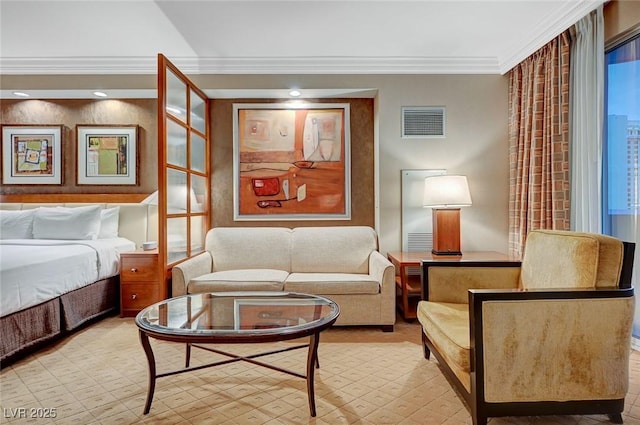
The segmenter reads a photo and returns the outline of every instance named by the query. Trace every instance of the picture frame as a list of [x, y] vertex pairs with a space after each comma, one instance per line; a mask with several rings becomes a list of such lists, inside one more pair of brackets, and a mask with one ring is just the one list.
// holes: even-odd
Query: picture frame
[[62, 125], [2, 125], [2, 183], [7, 185], [11, 184], [20, 185], [62, 185], [63, 181], [62, 152]]
[[138, 168], [138, 139], [139, 125], [104, 125], [100, 126], [86, 125], [76, 125], [77, 156], [77, 185], [139, 185]]
[[351, 220], [350, 141], [350, 105], [346, 103], [312, 103], [295, 106], [289, 103], [233, 104], [233, 165], [234, 221], [264, 220]]

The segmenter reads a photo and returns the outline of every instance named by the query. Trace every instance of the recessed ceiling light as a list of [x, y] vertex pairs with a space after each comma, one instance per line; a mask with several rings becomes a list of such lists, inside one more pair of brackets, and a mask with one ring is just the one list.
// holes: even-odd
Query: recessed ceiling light
[[301, 94], [300, 90], [294, 89], [289, 92], [289, 94], [290, 96], [295, 97], [299, 97]]
[[23, 97], [30, 97], [30, 95], [26, 93], [17, 91], [16, 91], [12, 93], [16, 96]]
[[108, 95], [106, 93], [98, 91], [94, 91], [93, 94], [98, 97], [107, 97]]

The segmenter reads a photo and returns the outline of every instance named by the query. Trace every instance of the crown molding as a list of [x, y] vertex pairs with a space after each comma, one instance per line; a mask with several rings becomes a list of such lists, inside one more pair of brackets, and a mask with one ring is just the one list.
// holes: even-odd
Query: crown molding
[[522, 47], [506, 57], [500, 59], [500, 73], [503, 75], [509, 71], [543, 46], [608, 0], [584, 0], [579, 2], [569, 1], [562, 5], [562, 9], [556, 12], [553, 17], [542, 22], [534, 33], [525, 35], [527, 36], [519, 43]]
[[[206, 57], [202, 58], [184, 57], [170, 57], [171, 61], [186, 74], [498, 74], [500, 70], [497, 58], [488, 57], [308, 57], [276, 57], [272, 58], [252, 57], [224, 58]], [[75, 75], [98, 74], [155, 74], [157, 70], [157, 58], [153, 57], [92, 57], [8, 58], [0, 58], [0, 74], [11, 75], [47, 75], [64, 74]]]

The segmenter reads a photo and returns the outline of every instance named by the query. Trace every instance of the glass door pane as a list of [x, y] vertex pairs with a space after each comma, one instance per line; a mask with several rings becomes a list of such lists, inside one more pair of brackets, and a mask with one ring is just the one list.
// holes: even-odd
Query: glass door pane
[[209, 225], [210, 175], [208, 155], [209, 151], [209, 103], [206, 95], [162, 55], [158, 55], [158, 83], [159, 91], [158, 101], [159, 139], [159, 188], [161, 205], [159, 205], [160, 235], [161, 246], [165, 247], [164, 252], [160, 254], [168, 276], [173, 265], [203, 251], [205, 238]]

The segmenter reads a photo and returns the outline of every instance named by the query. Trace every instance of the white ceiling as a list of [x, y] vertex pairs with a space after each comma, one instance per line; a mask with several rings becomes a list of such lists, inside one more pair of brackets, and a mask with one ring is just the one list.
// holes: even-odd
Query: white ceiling
[[[157, 53], [162, 53], [187, 74], [503, 74], [606, 0], [349, 0], [345, 1], [311, 0], [42, 0], [0, 0], [0, 75], [105, 74], [155, 74]], [[41, 89], [56, 89], [39, 84]]]

